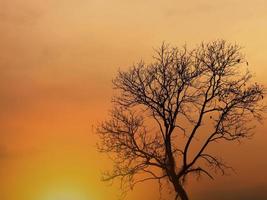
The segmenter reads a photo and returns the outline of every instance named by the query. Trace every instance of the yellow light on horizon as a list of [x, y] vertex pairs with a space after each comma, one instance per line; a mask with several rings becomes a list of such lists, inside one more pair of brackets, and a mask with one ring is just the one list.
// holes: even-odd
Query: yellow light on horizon
[[58, 190], [60, 191], [55, 191], [57, 190], [56, 188], [51, 191], [48, 191], [46, 194], [42, 195], [42, 196], [41, 200], [91, 200], [90, 198], [86, 196], [86, 194], [76, 190], [68, 188], [62, 189]]

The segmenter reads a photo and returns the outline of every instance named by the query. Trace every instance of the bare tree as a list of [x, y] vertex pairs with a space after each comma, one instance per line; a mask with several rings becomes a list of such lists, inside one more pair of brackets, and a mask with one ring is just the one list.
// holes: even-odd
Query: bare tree
[[178, 48], [163, 44], [156, 52], [152, 64], [147, 65], [142, 61], [132, 67], [127, 71], [119, 71], [113, 82], [114, 86], [118, 93], [114, 98], [114, 108], [110, 114], [110, 119], [101, 123], [98, 127], [98, 133], [100, 137], [100, 142], [98, 147], [100, 151], [110, 153], [114, 166], [112, 171], [104, 174], [104, 180], [120, 179], [122, 188], [130, 189], [138, 183], [150, 180], [156, 180], [160, 182], [166, 180], [175, 193], [175, 199], [189, 200], [188, 195], [184, 188], [185, 181], [190, 174], [199, 176], [205, 175], [213, 179], [215, 171], [224, 174], [229, 167], [219, 158], [214, 155], [207, 148], [212, 145], [219, 145], [218, 141], [239, 141], [252, 135], [251, 130], [254, 126], [250, 122], [255, 119], [260, 121], [265, 108], [262, 101], [264, 94], [264, 87], [256, 83], [251, 82], [251, 74], [245, 69], [247, 64], [239, 46], [235, 44], [230, 44], [222, 40], [207, 43], [203, 43], [192, 50], [188, 50], [186, 47]]

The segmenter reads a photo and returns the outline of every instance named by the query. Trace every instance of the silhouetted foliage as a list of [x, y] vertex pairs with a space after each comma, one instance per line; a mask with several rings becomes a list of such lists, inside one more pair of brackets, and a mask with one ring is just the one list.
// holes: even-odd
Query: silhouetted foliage
[[[253, 119], [261, 120], [262, 113], [265, 109], [261, 101], [264, 95], [264, 87], [251, 81], [252, 76], [245, 68], [247, 63], [238, 45], [228, 43], [222, 40], [207, 43], [203, 43], [193, 50], [189, 50], [185, 47], [181, 48], [174, 47], [164, 44], [157, 50], [152, 63], [147, 65], [142, 61], [132, 67], [127, 71], [119, 71], [113, 82], [114, 86], [118, 93], [113, 99], [114, 107], [110, 114], [110, 119], [104, 122], [98, 126], [98, 133], [100, 137], [100, 143], [98, 147], [100, 151], [109, 153], [114, 163], [114, 167], [112, 171], [104, 174], [104, 180], [112, 180], [117, 178], [121, 179], [121, 185], [124, 190], [132, 189], [134, 185], [140, 182], [151, 180], [158, 180], [161, 185], [161, 180], [166, 180], [172, 186], [175, 193], [175, 199], [188, 200], [188, 195], [183, 187], [188, 175], [193, 174], [198, 176], [205, 175], [213, 179], [215, 171], [224, 174], [229, 167], [219, 158], [208, 151], [208, 145], [220, 145], [219, 141], [239, 141], [252, 135], [251, 130], [254, 126], [250, 123]], [[197, 145], [194, 143], [197, 137]]]

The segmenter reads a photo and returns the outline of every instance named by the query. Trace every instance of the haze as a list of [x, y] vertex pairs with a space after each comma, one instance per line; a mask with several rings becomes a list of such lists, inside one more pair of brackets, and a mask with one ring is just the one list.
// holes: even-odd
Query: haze
[[[256, 82], [267, 85], [267, 11], [267, 0], [223, 0], [186, 1], [172, 0], [165, 1], [151, 0], [143, 1], [113, 0], [109, 1], [97, 0], [49, 0], [45, 1], [35, 0], [0, 0], [0, 152], [0, 200], [40, 200], [56, 187], [63, 191], [73, 188], [87, 200], [115, 200], [119, 191], [117, 187], [110, 187], [100, 181], [100, 172], [112, 164], [105, 155], [97, 153], [95, 146], [97, 139], [93, 132], [93, 126], [105, 118], [111, 106], [112, 88], [111, 81], [119, 68], [124, 69], [141, 59], [150, 62], [154, 47], [158, 47], [164, 41], [177, 45], [187, 44], [193, 46], [203, 41], [210, 41], [216, 39], [225, 39], [230, 42], [236, 42], [245, 48], [243, 50], [249, 62], [249, 70], [253, 72]], [[249, 200], [253, 199], [262, 200], [267, 199], [267, 162], [266, 158], [267, 146], [267, 127], [264, 123], [256, 126], [254, 139], [244, 141], [241, 145], [235, 144], [220, 147], [219, 151], [228, 163], [236, 169], [236, 174], [222, 177], [218, 175], [216, 181], [204, 179], [186, 186], [191, 198], [197, 200]], [[127, 200], [144, 199], [152, 200], [159, 197], [156, 185], [142, 184], [127, 196]]]

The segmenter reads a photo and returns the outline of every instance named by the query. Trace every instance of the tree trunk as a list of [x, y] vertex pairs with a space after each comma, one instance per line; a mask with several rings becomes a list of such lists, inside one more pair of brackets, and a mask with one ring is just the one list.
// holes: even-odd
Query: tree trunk
[[177, 185], [176, 183], [175, 188], [177, 194], [175, 200], [179, 199], [178, 198], [179, 196], [181, 200], [189, 200], [188, 196], [182, 185], [178, 184]]

